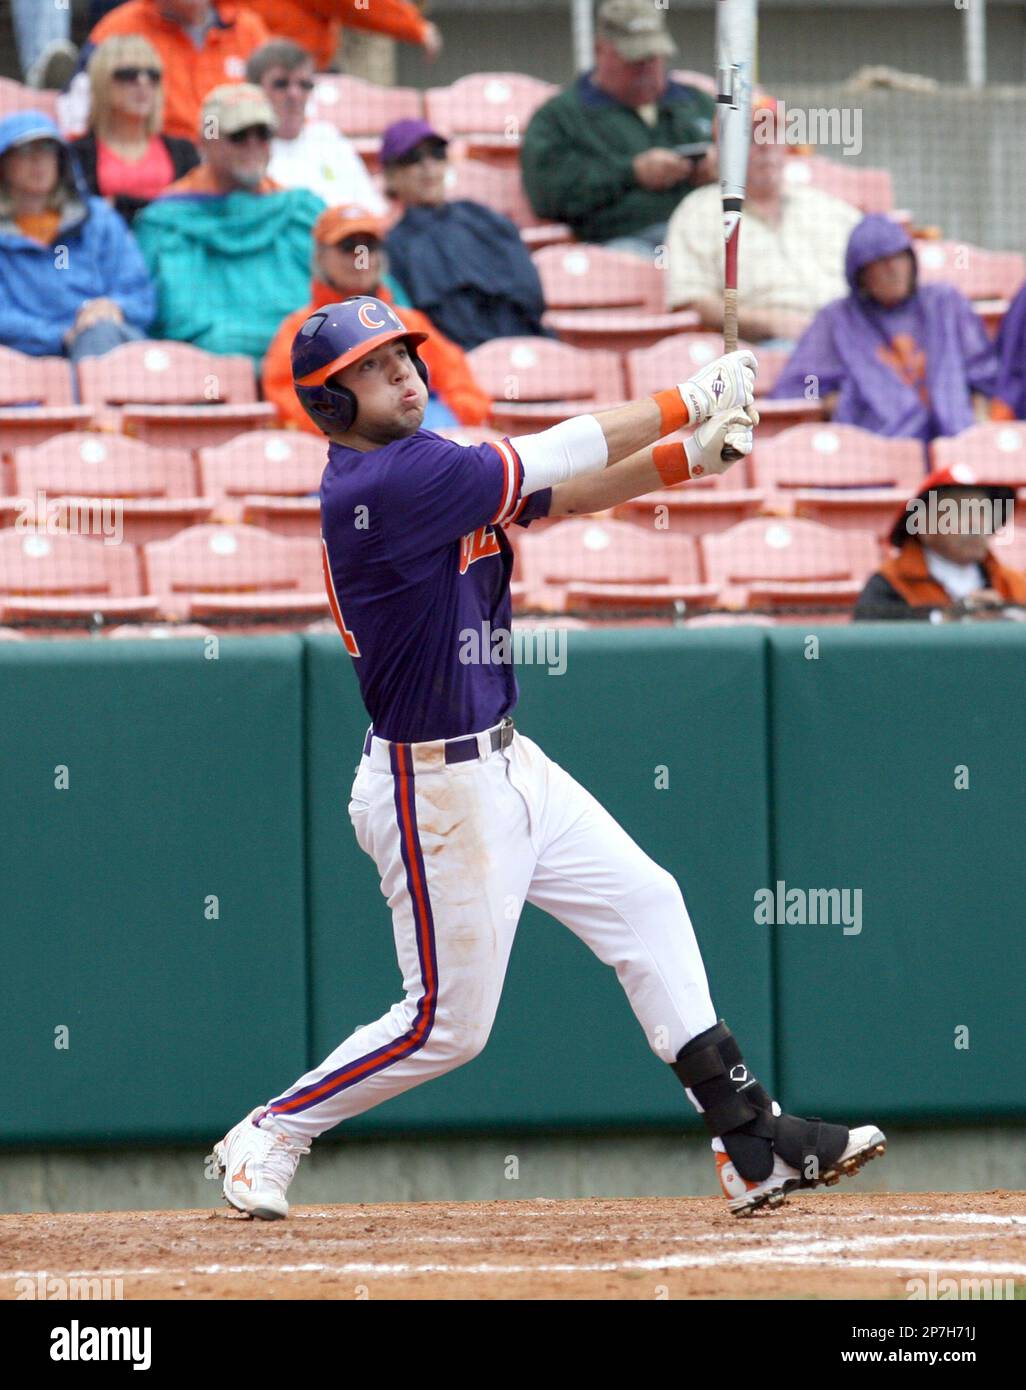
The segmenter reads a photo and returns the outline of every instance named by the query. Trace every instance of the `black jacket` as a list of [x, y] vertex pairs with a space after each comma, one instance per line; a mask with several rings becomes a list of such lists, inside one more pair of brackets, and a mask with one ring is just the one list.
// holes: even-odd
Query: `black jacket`
[[[97, 139], [94, 132], [90, 131], [83, 136], [70, 142], [70, 148], [78, 162], [83, 177], [90, 192], [97, 196], [103, 196], [98, 187], [98, 160]], [[196, 149], [190, 141], [158, 134], [158, 139], [162, 140], [170, 155], [173, 167], [173, 181], [178, 180], [197, 166], [200, 161]], [[131, 225], [135, 217], [150, 201], [129, 196], [117, 196], [114, 203], [115, 210]]]

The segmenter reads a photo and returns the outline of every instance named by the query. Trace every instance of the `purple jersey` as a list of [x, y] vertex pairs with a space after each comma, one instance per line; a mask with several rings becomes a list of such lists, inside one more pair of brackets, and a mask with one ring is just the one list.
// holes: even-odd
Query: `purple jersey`
[[412, 436], [366, 453], [332, 442], [320, 492], [325, 571], [331, 610], [355, 665], [364, 702], [377, 735], [394, 742], [416, 742], [463, 736], [495, 725], [516, 706], [519, 691], [511, 663], [466, 664], [459, 659], [468, 632], [511, 628], [512, 613], [509, 584], [513, 558], [503, 527], [513, 522], [524, 525], [548, 512], [551, 488], [522, 499], [523, 465], [508, 440], [466, 448], [423, 429]]

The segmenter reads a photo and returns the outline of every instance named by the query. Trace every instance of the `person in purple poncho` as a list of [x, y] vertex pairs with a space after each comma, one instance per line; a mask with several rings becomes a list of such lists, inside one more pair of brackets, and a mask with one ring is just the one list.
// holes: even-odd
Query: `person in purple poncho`
[[997, 348], [1000, 364], [998, 377], [991, 406], [991, 420], [1026, 419], [1026, 284], [1014, 297], [1003, 320], [997, 342]]
[[969, 302], [955, 287], [943, 284], [919, 286], [914, 251], [908, 234], [888, 217], [873, 214], [865, 217], [851, 233], [844, 269], [852, 293], [822, 309], [805, 332], [770, 395], [776, 399], [821, 397], [835, 422], [853, 424], [884, 436], [917, 438], [926, 442], [937, 436], [957, 434], [975, 423], [973, 392], [991, 396], [997, 383], [998, 362], [995, 348]]

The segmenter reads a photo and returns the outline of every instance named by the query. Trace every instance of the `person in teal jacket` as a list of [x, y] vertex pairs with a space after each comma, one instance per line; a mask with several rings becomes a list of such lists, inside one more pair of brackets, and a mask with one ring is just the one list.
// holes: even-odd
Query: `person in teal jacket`
[[523, 185], [536, 215], [568, 224], [580, 240], [650, 257], [655, 248], [665, 243], [667, 221], [678, 203], [694, 188], [717, 177], [708, 156], [681, 154], [681, 146], [710, 147], [715, 103], [707, 93], [667, 78], [666, 61], [676, 50], [661, 9], [648, 0], [605, 0], [597, 13], [595, 67], [536, 110], [525, 133], [521, 155]]
[[276, 118], [263, 91], [246, 83], [218, 87], [206, 97], [201, 117], [200, 142], [202, 162], [138, 215], [133, 229], [159, 292], [156, 335], [218, 353], [252, 356], [257, 370], [281, 320], [307, 299], [313, 242], [312, 227], [325, 205], [319, 197], [305, 190], [283, 190], [266, 176]]
[[0, 120], [0, 345], [34, 356], [68, 356], [73, 360], [104, 353], [126, 341], [144, 337], [154, 315], [156, 298], [146, 265], [124, 219], [101, 198], [91, 196], [79, 179], [72, 155], [51, 118], [40, 112], [27, 109]]

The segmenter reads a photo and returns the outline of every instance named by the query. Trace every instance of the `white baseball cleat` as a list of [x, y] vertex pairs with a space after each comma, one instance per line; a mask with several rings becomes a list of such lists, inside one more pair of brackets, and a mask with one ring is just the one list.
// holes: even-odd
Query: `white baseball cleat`
[[844, 1176], [852, 1176], [874, 1157], [880, 1156], [886, 1151], [886, 1137], [876, 1126], [869, 1125], [850, 1130], [848, 1144], [840, 1156], [817, 1177], [806, 1177], [774, 1152], [774, 1166], [770, 1176], [760, 1182], [752, 1182], [741, 1176], [726, 1152], [715, 1152], [718, 1176], [724, 1196], [728, 1199], [731, 1212], [739, 1216], [746, 1216], [763, 1207], [780, 1207], [790, 1191], [835, 1184]]
[[224, 1178], [223, 1193], [225, 1200], [238, 1210], [264, 1221], [286, 1218], [289, 1210], [286, 1192], [296, 1172], [300, 1156], [310, 1152], [310, 1144], [271, 1127], [276, 1122], [259, 1106], [235, 1126], [214, 1146], [213, 1155]]

